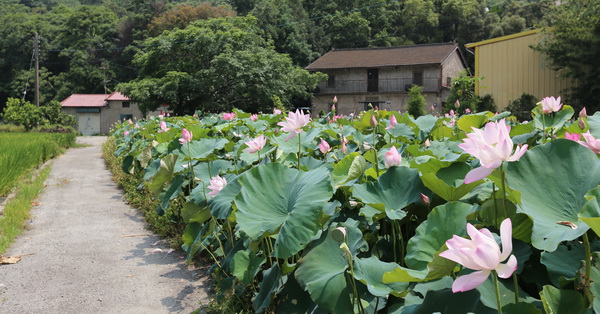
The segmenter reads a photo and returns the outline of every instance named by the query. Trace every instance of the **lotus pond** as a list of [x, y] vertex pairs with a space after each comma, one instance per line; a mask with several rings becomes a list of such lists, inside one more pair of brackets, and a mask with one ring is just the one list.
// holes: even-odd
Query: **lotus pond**
[[123, 157], [123, 171], [141, 176], [159, 203], [157, 211], [184, 221], [183, 247], [189, 260], [200, 254], [212, 258], [212, 272], [218, 275], [217, 299], [234, 297], [250, 299], [255, 312], [308, 313], [499, 313], [600, 313], [600, 159], [600, 114], [576, 116], [572, 107], [554, 105], [546, 100], [535, 109], [533, 121], [520, 123], [507, 112], [413, 117], [393, 111], [372, 110], [348, 117], [330, 115], [310, 120], [300, 112], [253, 115], [238, 111], [194, 117], [157, 117], [118, 125], [112, 134], [119, 144], [115, 155]]

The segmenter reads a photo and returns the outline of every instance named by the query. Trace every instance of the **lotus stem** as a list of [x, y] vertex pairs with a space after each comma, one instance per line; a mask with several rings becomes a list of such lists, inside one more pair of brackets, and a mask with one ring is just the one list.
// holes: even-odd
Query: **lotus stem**
[[514, 291], [515, 297], [515, 303], [518, 303], [520, 298], [519, 297], [519, 289], [518, 280], [517, 276], [516, 271], [514, 271], [512, 277], [513, 275], [513, 280], [515, 292]]
[[191, 191], [194, 187], [195, 174], [192, 166], [191, 157], [191, 151], [190, 147], [189, 142], [187, 142], [188, 154], [190, 159], [188, 162], [188, 167], [190, 170], [191, 175], [189, 189], [189, 194], [191, 194]]
[[493, 271], [492, 274], [494, 278], [495, 287], [496, 293], [497, 305], [497, 309], [499, 314], [502, 314], [502, 307], [500, 294], [499, 283], [498, 277], [495, 271]]
[[393, 258], [394, 262], [396, 262], [398, 261], [396, 249], [396, 237], [397, 239], [396, 233], [396, 229], [394, 225], [394, 221], [392, 221], [391, 230], [392, 228], [392, 238]]
[[591, 274], [591, 253], [590, 244], [588, 236], [586, 231], [583, 235], [584, 244], [586, 260], [585, 261], [585, 273], [584, 288], [584, 292], [590, 303], [592, 303], [594, 297], [591, 291], [590, 292]]
[[496, 187], [495, 183], [492, 183], [492, 188], [493, 192], [492, 192], [494, 204], [494, 226], [498, 229], [499, 229], [498, 220], [498, 210], [496, 194]]
[[543, 132], [543, 136], [542, 143], [545, 143], [546, 142], [546, 138], [545, 123], [545, 115], [546, 114], [542, 113], [542, 118]]
[[506, 203], [506, 187], [505, 180], [506, 182], [505, 176], [504, 165], [503, 163], [500, 167], [501, 179], [503, 194], [503, 202], [504, 218], [508, 218], [508, 215]]
[[300, 170], [301, 164], [301, 135], [302, 134], [298, 133], [298, 143], [299, 141], [298, 148], [298, 165], [297, 169]]

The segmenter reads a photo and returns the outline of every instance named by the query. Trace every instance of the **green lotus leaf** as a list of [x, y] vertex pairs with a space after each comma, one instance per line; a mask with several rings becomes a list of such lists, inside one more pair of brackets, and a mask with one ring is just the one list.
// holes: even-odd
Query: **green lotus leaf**
[[521, 196], [520, 210], [531, 217], [533, 221], [532, 244], [539, 249], [553, 252], [561, 241], [576, 239], [590, 228], [577, 217], [586, 200], [585, 195], [590, 189], [600, 185], [600, 161], [592, 151], [571, 140], [558, 139], [531, 149], [518, 161], [508, 163], [506, 169], [507, 183], [510, 188], [519, 192]]
[[364, 172], [367, 166], [365, 159], [358, 152], [354, 152], [344, 157], [344, 158], [334, 165], [332, 174], [335, 185], [340, 185], [352, 180], [356, 179], [361, 176]]
[[[352, 313], [353, 309], [350, 297], [351, 290], [349, 285], [346, 280], [345, 274], [348, 264], [344, 252], [340, 247], [341, 243], [334, 240], [332, 236], [332, 230], [336, 228], [338, 224], [330, 226], [327, 232], [324, 232], [311, 249], [299, 262], [300, 265], [296, 271], [295, 276], [302, 287], [309, 292], [313, 301], [320, 307], [332, 313]], [[358, 227], [358, 222], [351, 220], [338, 225], [346, 228], [347, 245], [350, 252], [353, 256], [366, 249], [366, 241], [362, 239], [362, 233]]]
[[420, 194], [427, 191], [420, 178], [417, 170], [405, 167], [392, 167], [379, 177], [377, 182], [368, 182], [364, 184], [355, 184], [353, 187], [353, 195], [361, 200], [365, 203], [375, 207], [378, 203], [383, 205], [388, 216], [393, 219], [401, 219], [407, 214], [402, 209], [412, 203], [420, 202]]
[[186, 145], [182, 145], [181, 150], [182, 155], [190, 156], [192, 159], [199, 160], [207, 158], [211, 154], [216, 150], [222, 149], [230, 141], [223, 138], [204, 138], [197, 141], [193, 141], [189, 143], [189, 147]]
[[544, 309], [548, 313], [583, 313], [585, 312], [583, 295], [579, 292], [574, 290], [562, 290], [546, 284], [540, 294]]
[[250, 284], [258, 273], [261, 266], [266, 262], [266, 258], [264, 255], [257, 257], [254, 252], [241, 250], [234, 255], [230, 266], [232, 274], [238, 278], [243, 284]]
[[211, 218], [211, 214], [209, 208], [202, 206], [197, 205], [193, 201], [189, 201], [184, 204], [181, 210], [181, 215], [184, 222], [188, 224], [192, 222], [203, 223], [207, 220]]
[[597, 111], [594, 115], [590, 116], [587, 117], [587, 121], [589, 128], [590, 133], [596, 138], [600, 138], [600, 111]]
[[472, 205], [460, 202], [450, 202], [436, 207], [428, 214], [428, 219], [418, 226], [413, 237], [407, 242], [407, 253], [405, 257], [405, 262], [408, 267], [413, 269], [422, 270], [427, 269], [427, 265], [433, 260], [434, 256], [444, 245], [447, 240], [451, 239], [453, 235], [464, 236], [466, 232], [467, 215], [472, 213], [477, 209]]
[[232, 204], [236, 197], [239, 193], [241, 189], [241, 186], [238, 181], [239, 177], [229, 176], [231, 177], [227, 177], [228, 184], [212, 198], [208, 202], [210, 209], [210, 213], [218, 219], [226, 219], [231, 214], [232, 208]]
[[278, 232], [274, 247], [274, 256], [281, 258], [288, 258], [303, 249], [316, 234], [321, 226], [321, 218], [323, 214], [323, 209], [333, 194], [333, 189], [329, 172], [324, 168], [320, 168], [306, 172], [289, 168], [284, 165], [276, 163], [269, 163], [253, 168], [245, 173], [239, 180], [242, 188], [235, 200], [237, 208], [236, 216], [239, 228], [253, 239], [258, 240], [266, 233], [274, 234]]
[[468, 133], [472, 132], [472, 128], [478, 129], [485, 125], [485, 123], [494, 115], [490, 112], [483, 112], [481, 113], [464, 115], [458, 119], [456, 123], [457, 127], [461, 130]]
[[547, 268], [548, 276], [554, 285], [558, 287], [563, 287], [570, 282], [574, 281], [577, 273], [581, 267], [581, 263], [585, 258], [585, 253], [583, 245], [559, 245], [555, 251], [551, 252], [541, 252], [541, 263]]
[[532, 113], [534, 117], [535, 126], [539, 129], [548, 128], [558, 129], [562, 128], [567, 121], [574, 115], [574, 109], [570, 106], [564, 104], [560, 111], [547, 114], [543, 114], [539, 106], [533, 109]]
[[587, 203], [583, 206], [582, 210], [579, 215], [579, 218], [583, 221], [598, 235], [600, 235], [600, 187], [593, 189], [586, 194]]
[[262, 272], [262, 279], [259, 285], [259, 293], [255, 297], [252, 302], [256, 313], [262, 312], [265, 308], [269, 306], [271, 299], [272, 294], [285, 284], [285, 280], [282, 280], [288, 277], [282, 278], [281, 271], [278, 264], [274, 264], [273, 266], [266, 270]]
[[174, 174], [174, 170], [175, 164], [178, 158], [178, 155], [168, 155], [161, 159], [159, 169], [151, 179], [149, 183], [149, 188], [152, 193], [156, 196], [162, 192], [163, 188], [167, 183], [173, 179]]
[[384, 273], [389, 272], [398, 267], [398, 264], [394, 263], [388, 263], [380, 261], [377, 257], [373, 256], [367, 258], [360, 258], [354, 259], [355, 274], [355, 278], [365, 284], [368, 290], [372, 295], [377, 296], [384, 297], [393, 292], [401, 292], [407, 289], [410, 283], [406, 282], [399, 282], [383, 283], [382, 280]]
[[421, 176], [424, 185], [432, 191], [447, 201], [457, 201], [477, 187], [482, 181], [478, 181], [467, 184], [463, 184], [464, 178], [471, 168], [464, 163], [454, 163], [448, 167], [440, 169], [436, 174], [432, 173], [426, 173]]

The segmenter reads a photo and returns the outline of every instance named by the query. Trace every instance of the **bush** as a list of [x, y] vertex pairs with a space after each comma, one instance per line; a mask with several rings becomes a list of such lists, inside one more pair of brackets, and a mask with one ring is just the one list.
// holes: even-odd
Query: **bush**
[[[473, 111], [477, 109], [481, 100], [482, 99], [475, 94], [475, 83], [482, 78], [468, 76], [466, 71], [460, 71], [459, 77], [452, 79], [451, 86], [450, 95], [447, 97], [444, 112], [447, 113], [451, 110], [453, 110], [458, 114], [462, 114], [466, 113], [466, 109]], [[456, 104], [457, 100], [460, 105], [457, 109]]]
[[519, 121], [524, 121], [532, 119], [531, 112], [535, 107], [537, 102], [537, 98], [531, 94], [523, 93], [520, 97], [509, 103], [507, 110], [511, 112]]
[[477, 105], [477, 111], [480, 112], [488, 111], [492, 112], [496, 112], [497, 110], [494, 99], [493, 99], [492, 95], [488, 94], [487, 94], [482, 97], [481, 96], [479, 102]]
[[425, 109], [426, 102], [425, 98], [422, 94], [422, 87], [417, 85], [413, 85], [409, 90], [409, 98], [407, 108], [408, 113], [417, 119], [418, 117], [426, 114]]
[[15, 98], [9, 98], [6, 104], [6, 107], [2, 116], [5, 122], [14, 124], [20, 126], [22, 126], [28, 131], [38, 127], [48, 127], [56, 132], [56, 125], [60, 126], [68, 132], [61, 131], [60, 133], [65, 133], [72, 132], [67, 128], [72, 128], [77, 122], [74, 116], [61, 111], [61, 106], [59, 102], [53, 101], [38, 107], [26, 101]]

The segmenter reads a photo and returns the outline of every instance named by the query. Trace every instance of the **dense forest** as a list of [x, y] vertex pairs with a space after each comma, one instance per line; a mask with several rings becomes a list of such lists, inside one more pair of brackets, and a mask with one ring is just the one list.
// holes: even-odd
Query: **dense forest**
[[[553, 0], [366, 0], [231, 0], [209, 1], [139, 0], [0, 0], [0, 90], [0, 107], [10, 96], [33, 101], [34, 70], [33, 53], [35, 31], [40, 35], [40, 50], [41, 102], [63, 99], [73, 93], [101, 93], [113, 91], [117, 85], [137, 79], [142, 71], [152, 71], [152, 62], [161, 64], [161, 60], [141, 60], [140, 53], [164, 49], [161, 58], [182, 56], [186, 54], [174, 46], [178, 39], [173, 30], [182, 29], [201, 20], [222, 17], [236, 17], [245, 21], [233, 23], [236, 28], [249, 34], [245, 44], [272, 48], [278, 53], [287, 54], [294, 66], [302, 68], [332, 48], [380, 47], [439, 42], [456, 42], [463, 44], [518, 32], [548, 24], [546, 16], [556, 6]], [[209, 32], [188, 33], [183, 41], [200, 40], [192, 36], [209, 36], [225, 26], [212, 24], [203, 26]], [[227, 50], [235, 40], [224, 43], [218, 37], [209, 42]], [[233, 59], [243, 57], [232, 52], [228, 57]], [[274, 58], [267, 50], [262, 52], [265, 57]], [[165, 76], [174, 74], [163, 68]], [[286, 63], [278, 69], [290, 68]], [[228, 59], [220, 56], [222, 64]], [[303, 77], [309, 81], [316, 78]], [[202, 63], [192, 65], [203, 67]]]

